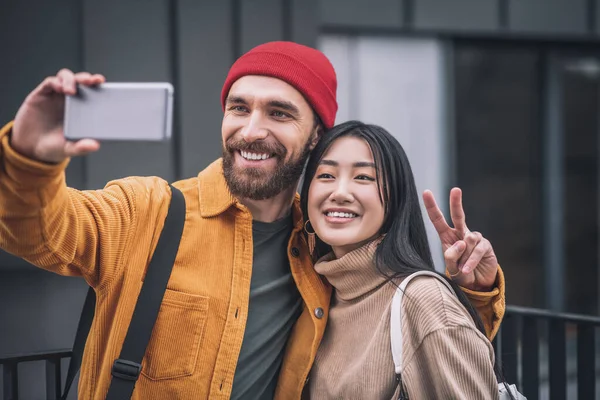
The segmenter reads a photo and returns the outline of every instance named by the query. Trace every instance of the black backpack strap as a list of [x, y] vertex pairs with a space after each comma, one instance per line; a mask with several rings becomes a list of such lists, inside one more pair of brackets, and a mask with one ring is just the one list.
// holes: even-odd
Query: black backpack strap
[[73, 345], [71, 358], [69, 364], [64, 391], [61, 399], [66, 400], [71, 387], [80, 368], [87, 337], [91, 327], [94, 315], [96, 299], [94, 289], [90, 287], [88, 290], [82, 310]]
[[117, 400], [130, 399], [141, 370], [141, 363], [151, 336], [178, 250], [184, 226], [186, 211], [184, 195], [178, 190], [171, 186], [172, 197], [164, 227], [146, 273], [145, 279], [136, 304], [130, 325], [123, 344], [119, 359], [115, 360], [112, 370], [112, 381], [108, 391], [107, 400]]
[[[179, 246], [184, 227], [186, 212], [185, 198], [179, 190], [171, 186], [172, 196], [164, 226], [147, 270], [144, 282], [137, 301], [129, 328], [124, 341], [119, 358], [114, 363], [112, 369], [112, 379], [106, 399], [115, 400], [129, 399], [132, 394], [137, 380], [141, 371], [141, 364], [154, 327]], [[88, 293], [77, 332], [71, 362], [76, 362], [72, 369], [70, 364], [63, 399], [66, 399], [70, 385], [69, 376], [71, 383], [80, 366], [84, 345], [79, 345], [77, 355], [75, 345], [85, 341], [90, 328], [94, 312], [95, 295], [91, 301], [87, 301], [93, 296]]]

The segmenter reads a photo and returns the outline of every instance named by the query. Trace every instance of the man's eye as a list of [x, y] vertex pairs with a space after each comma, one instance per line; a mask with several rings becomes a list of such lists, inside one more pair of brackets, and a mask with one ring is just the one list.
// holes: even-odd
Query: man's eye
[[273, 111], [272, 114], [274, 117], [279, 118], [285, 118], [289, 117], [289, 115], [283, 112], [279, 111]]
[[231, 106], [230, 109], [231, 111], [240, 112], [246, 112], [247, 110], [248, 109], [244, 106], [240, 106], [239, 105], [235, 106]]

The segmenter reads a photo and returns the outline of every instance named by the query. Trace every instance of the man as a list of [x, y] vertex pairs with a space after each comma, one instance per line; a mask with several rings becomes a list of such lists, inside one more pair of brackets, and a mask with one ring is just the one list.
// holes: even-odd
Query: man
[[[337, 109], [335, 69], [321, 52], [290, 42], [273, 42], [256, 47], [235, 62], [225, 81], [221, 99], [224, 111], [222, 127], [223, 156], [195, 177], [174, 184], [185, 196], [187, 208], [185, 228], [171, 277], [132, 398], [299, 399], [326, 325], [331, 288], [312, 269], [312, 261], [302, 234], [303, 223], [295, 190], [307, 156], [325, 130], [333, 126]], [[15, 119], [0, 131], [0, 247], [42, 268], [64, 275], [81, 276], [97, 291], [96, 314], [84, 354], [79, 387], [80, 398], [104, 398], [110, 385], [112, 363], [119, 355], [147, 266], [161, 232], [171, 194], [167, 182], [158, 178], [128, 178], [108, 183], [102, 191], [79, 191], [66, 187], [64, 171], [70, 158], [99, 150], [99, 144], [93, 140], [65, 141], [62, 122], [64, 96], [76, 93], [76, 84], [95, 85], [104, 82], [103, 76], [61, 70], [57, 76], [48, 78], [26, 98]], [[503, 280], [490, 244], [478, 234], [449, 229], [430, 194], [425, 201], [445, 247], [449, 272], [460, 283], [483, 292], [466, 291], [487, 324], [490, 335], [494, 334], [504, 313]], [[454, 194], [453, 215], [461, 217], [460, 197]]]

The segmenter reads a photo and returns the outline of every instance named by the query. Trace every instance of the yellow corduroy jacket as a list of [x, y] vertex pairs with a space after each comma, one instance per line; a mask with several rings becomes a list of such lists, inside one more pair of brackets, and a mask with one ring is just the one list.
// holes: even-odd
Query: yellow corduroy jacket
[[[81, 191], [66, 187], [64, 171], [69, 161], [53, 166], [22, 157], [10, 147], [9, 136], [12, 124], [8, 124], [0, 132], [0, 248], [25, 259], [39, 267], [65, 276], [82, 276], [96, 291], [97, 301], [95, 317], [85, 349], [79, 384], [79, 399], [103, 399], [108, 390], [113, 362], [119, 355], [145, 274], [146, 268], [161, 232], [171, 196], [168, 182], [156, 177], [133, 177], [110, 182], [103, 190]], [[180, 247], [132, 399], [228, 399], [231, 393], [233, 379], [246, 324], [252, 268], [252, 214], [230, 194], [223, 176], [221, 162], [217, 161], [193, 178], [174, 183], [186, 198], [186, 220]], [[288, 246], [290, 268], [304, 302], [304, 309], [289, 338], [275, 398], [284, 400], [299, 399], [326, 325], [331, 291], [330, 286], [315, 272], [301, 231], [304, 226], [297, 196], [293, 205], [294, 228]], [[465, 291], [483, 318], [489, 336], [495, 335], [504, 313], [504, 281], [500, 271], [497, 289], [484, 293]]]

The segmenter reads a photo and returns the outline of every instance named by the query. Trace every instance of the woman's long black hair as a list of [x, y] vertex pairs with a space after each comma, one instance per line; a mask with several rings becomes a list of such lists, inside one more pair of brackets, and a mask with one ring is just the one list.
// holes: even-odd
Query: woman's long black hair
[[[355, 137], [365, 140], [369, 146], [374, 158], [377, 174], [377, 181], [381, 186], [380, 191], [385, 209], [385, 218], [379, 234], [385, 235], [376, 250], [374, 262], [377, 270], [391, 281], [406, 277], [417, 271], [428, 270], [436, 273], [430, 249], [413, 174], [408, 158], [402, 146], [391, 134], [381, 127], [356, 121], [349, 121], [334, 127], [323, 136], [312, 152], [307, 164], [301, 192], [301, 205], [304, 217], [308, 219], [308, 196], [309, 188], [321, 160], [332, 144], [341, 137]], [[479, 331], [487, 337], [482, 320], [460, 287], [444, 275], [437, 273], [450, 284], [461, 304], [465, 307]], [[331, 247], [317, 237], [315, 251], [313, 255], [315, 260], [332, 251]], [[496, 365], [496, 374], [500, 381], [504, 381]]]

